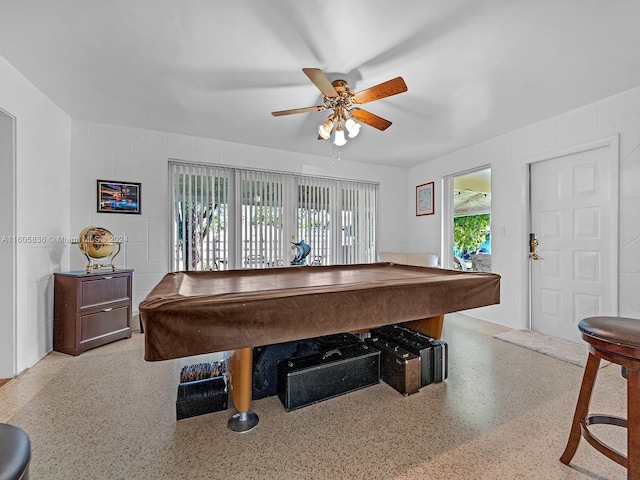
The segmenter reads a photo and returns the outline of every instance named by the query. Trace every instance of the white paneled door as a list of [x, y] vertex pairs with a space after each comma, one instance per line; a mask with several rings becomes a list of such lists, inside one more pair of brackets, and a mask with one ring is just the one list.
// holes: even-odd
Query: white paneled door
[[536, 255], [531, 255], [531, 329], [539, 333], [576, 342], [582, 342], [576, 323], [587, 316], [616, 314], [618, 302], [617, 275], [618, 228], [617, 201], [618, 179], [617, 138], [570, 151], [530, 164], [531, 230], [538, 242]]

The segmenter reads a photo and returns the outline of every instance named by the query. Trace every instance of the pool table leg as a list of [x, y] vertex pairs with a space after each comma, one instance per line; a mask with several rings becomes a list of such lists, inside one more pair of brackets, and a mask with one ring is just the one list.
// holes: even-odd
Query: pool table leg
[[244, 433], [253, 429], [259, 423], [259, 418], [254, 412], [250, 411], [250, 407], [252, 394], [252, 363], [253, 347], [247, 347], [230, 352], [228, 364], [230, 381], [230, 391], [237, 413], [232, 416], [228, 422], [228, 428], [232, 431], [238, 433]]
[[432, 317], [401, 323], [403, 325], [413, 329], [435, 339], [441, 339], [443, 329], [444, 315], [440, 315]]

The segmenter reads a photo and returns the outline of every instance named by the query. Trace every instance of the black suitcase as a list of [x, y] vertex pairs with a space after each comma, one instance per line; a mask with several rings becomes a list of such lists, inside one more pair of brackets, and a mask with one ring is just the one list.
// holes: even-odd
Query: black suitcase
[[340, 348], [306, 356], [293, 358], [278, 363], [278, 395], [285, 409], [289, 411], [309, 405], [359, 389], [380, 383], [380, 351], [361, 342]]
[[434, 383], [439, 383], [448, 378], [448, 344], [442, 340], [432, 340], [434, 359], [433, 365], [434, 369]]
[[339, 333], [307, 339], [285, 342], [257, 347], [253, 348], [253, 374], [252, 399], [260, 399], [277, 394], [277, 366], [280, 361], [295, 357], [304, 356], [363, 342], [356, 336], [349, 333]]
[[399, 327], [409, 332], [416, 337], [421, 338], [431, 343], [433, 348], [433, 383], [440, 383], [448, 377], [448, 344], [443, 340], [437, 340], [424, 334], [424, 333], [416, 331], [408, 327]]
[[445, 380], [448, 376], [448, 344], [443, 340], [437, 340], [424, 334], [424, 333], [416, 331], [408, 327], [400, 326], [396, 327], [403, 330], [414, 337], [430, 342], [433, 348], [433, 383], [439, 383]]
[[322, 349], [321, 343], [314, 339], [292, 341], [257, 347], [253, 348], [253, 358], [252, 399], [260, 399], [277, 394], [277, 366], [280, 361], [296, 356], [303, 356], [315, 353], [319, 353]]
[[380, 378], [399, 392], [406, 396], [419, 392], [421, 380], [421, 361], [420, 357], [381, 337], [376, 336], [365, 339], [366, 343], [380, 350]]
[[420, 335], [416, 335], [416, 332], [407, 328], [396, 325], [386, 325], [371, 330], [371, 335], [382, 337], [415, 355], [419, 356], [421, 360], [421, 379], [420, 386], [423, 387], [434, 382], [433, 357], [433, 346], [427, 336]]

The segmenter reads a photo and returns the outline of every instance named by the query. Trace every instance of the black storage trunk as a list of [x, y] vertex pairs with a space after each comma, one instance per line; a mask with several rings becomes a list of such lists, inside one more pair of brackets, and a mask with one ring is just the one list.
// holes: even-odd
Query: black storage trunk
[[176, 414], [177, 420], [228, 409], [228, 393], [226, 383], [224, 377], [216, 377], [196, 381], [181, 383], [178, 386], [178, 390], [176, 404]]
[[277, 368], [280, 361], [295, 357], [305, 356], [324, 351], [355, 344], [362, 341], [356, 336], [349, 333], [340, 333], [324, 336], [257, 347], [253, 348], [253, 369], [252, 396], [254, 400], [276, 395], [278, 391], [277, 378]]
[[396, 325], [385, 325], [371, 330], [371, 336], [376, 336], [384, 338], [391, 342], [395, 343], [402, 348], [420, 357], [421, 361], [421, 379], [420, 386], [423, 387], [434, 382], [433, 357], [433, 347], [429, 338], [410, 329]]
[[314, 339], [302, 340], [286, 342], [258, 347], [254, 347], [253, 352], [253, 366], [252, 399], [260, 399], [277, 394], [277, 367], [279, 362], [286, 359], [297, 356], [305, 356], [311, 354], [321, 352], [321, 343]]
[[382, 380], [404, 395], [407, 396], [418, 392], [421, 384], [421, 361], [420, 357], [381, 337], [376, 336], [365, 339], [366, 343], [381, 351], [380, 362], [380, 375]]
[[227, 409], [228, 405], [227, 372], [226, 361], [219, 361], [183, 366], [180, 375], [180, 382], [178, 386], [176, 404], [176, 416], [178, 420]]
[[380, 351], [361, 342], [354, 344], [308, 356], [292, 358], [286, 361], [281, 361], [278, 366], [278, 395], [285, 409], [289, 411], [344, 394], [359, 389], [379, 383], [380, 379]]

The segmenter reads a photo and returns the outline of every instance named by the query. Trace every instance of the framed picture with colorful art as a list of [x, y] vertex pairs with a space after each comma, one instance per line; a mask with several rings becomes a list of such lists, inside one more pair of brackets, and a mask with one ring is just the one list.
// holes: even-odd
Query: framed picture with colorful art
[[109, 180], [97, 180], [97, 213], [116, 213], [141, 214], [141, 183], [131, 182], [125, 182]]
[[434, 182], [430, 182], [416, 186], [416, 216], [427, 215], [434, 214]]

